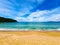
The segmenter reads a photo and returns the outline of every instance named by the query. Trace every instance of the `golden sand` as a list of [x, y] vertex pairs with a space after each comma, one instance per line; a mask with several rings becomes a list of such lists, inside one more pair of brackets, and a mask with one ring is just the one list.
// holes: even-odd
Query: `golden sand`
[[56, 31], [18, 31], [20, 32], [16, 31], [0, 31], [0, 45], [60, 45], [60, 32]]

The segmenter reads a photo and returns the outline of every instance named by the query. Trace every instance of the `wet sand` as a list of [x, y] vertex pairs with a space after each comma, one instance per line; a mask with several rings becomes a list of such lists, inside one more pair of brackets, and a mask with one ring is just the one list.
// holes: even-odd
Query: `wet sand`
[[60, 45], [60, 31], [0, 31], [0, 45]]

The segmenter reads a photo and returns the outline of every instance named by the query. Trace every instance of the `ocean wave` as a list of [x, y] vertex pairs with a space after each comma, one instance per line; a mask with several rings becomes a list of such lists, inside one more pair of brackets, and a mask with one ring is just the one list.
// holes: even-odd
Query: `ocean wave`
[[54, 29], [29, 29], [31, 28], [27, 29], [12, 29], [8, 28], [10, 29], [6, 28], [0, 28], [0, 30], [4, 31], [2, 30], [11, 31], [31, 31], [29, 30], [36, 31], [60, 31], [60, 28]]

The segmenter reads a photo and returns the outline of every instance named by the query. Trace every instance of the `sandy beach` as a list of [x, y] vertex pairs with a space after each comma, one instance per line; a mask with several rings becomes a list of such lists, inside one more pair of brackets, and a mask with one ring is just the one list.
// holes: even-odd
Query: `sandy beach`
[[58, 31], [0, 31], [0, 45], [60, 45], [60, 32]]

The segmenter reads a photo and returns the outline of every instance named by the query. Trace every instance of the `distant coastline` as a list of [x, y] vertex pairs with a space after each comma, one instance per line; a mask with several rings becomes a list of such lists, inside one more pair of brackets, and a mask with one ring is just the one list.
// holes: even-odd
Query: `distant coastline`
[[8, 18], [0, 17], [0, 22], [17, 22], [17, 20], [12, 19]]

